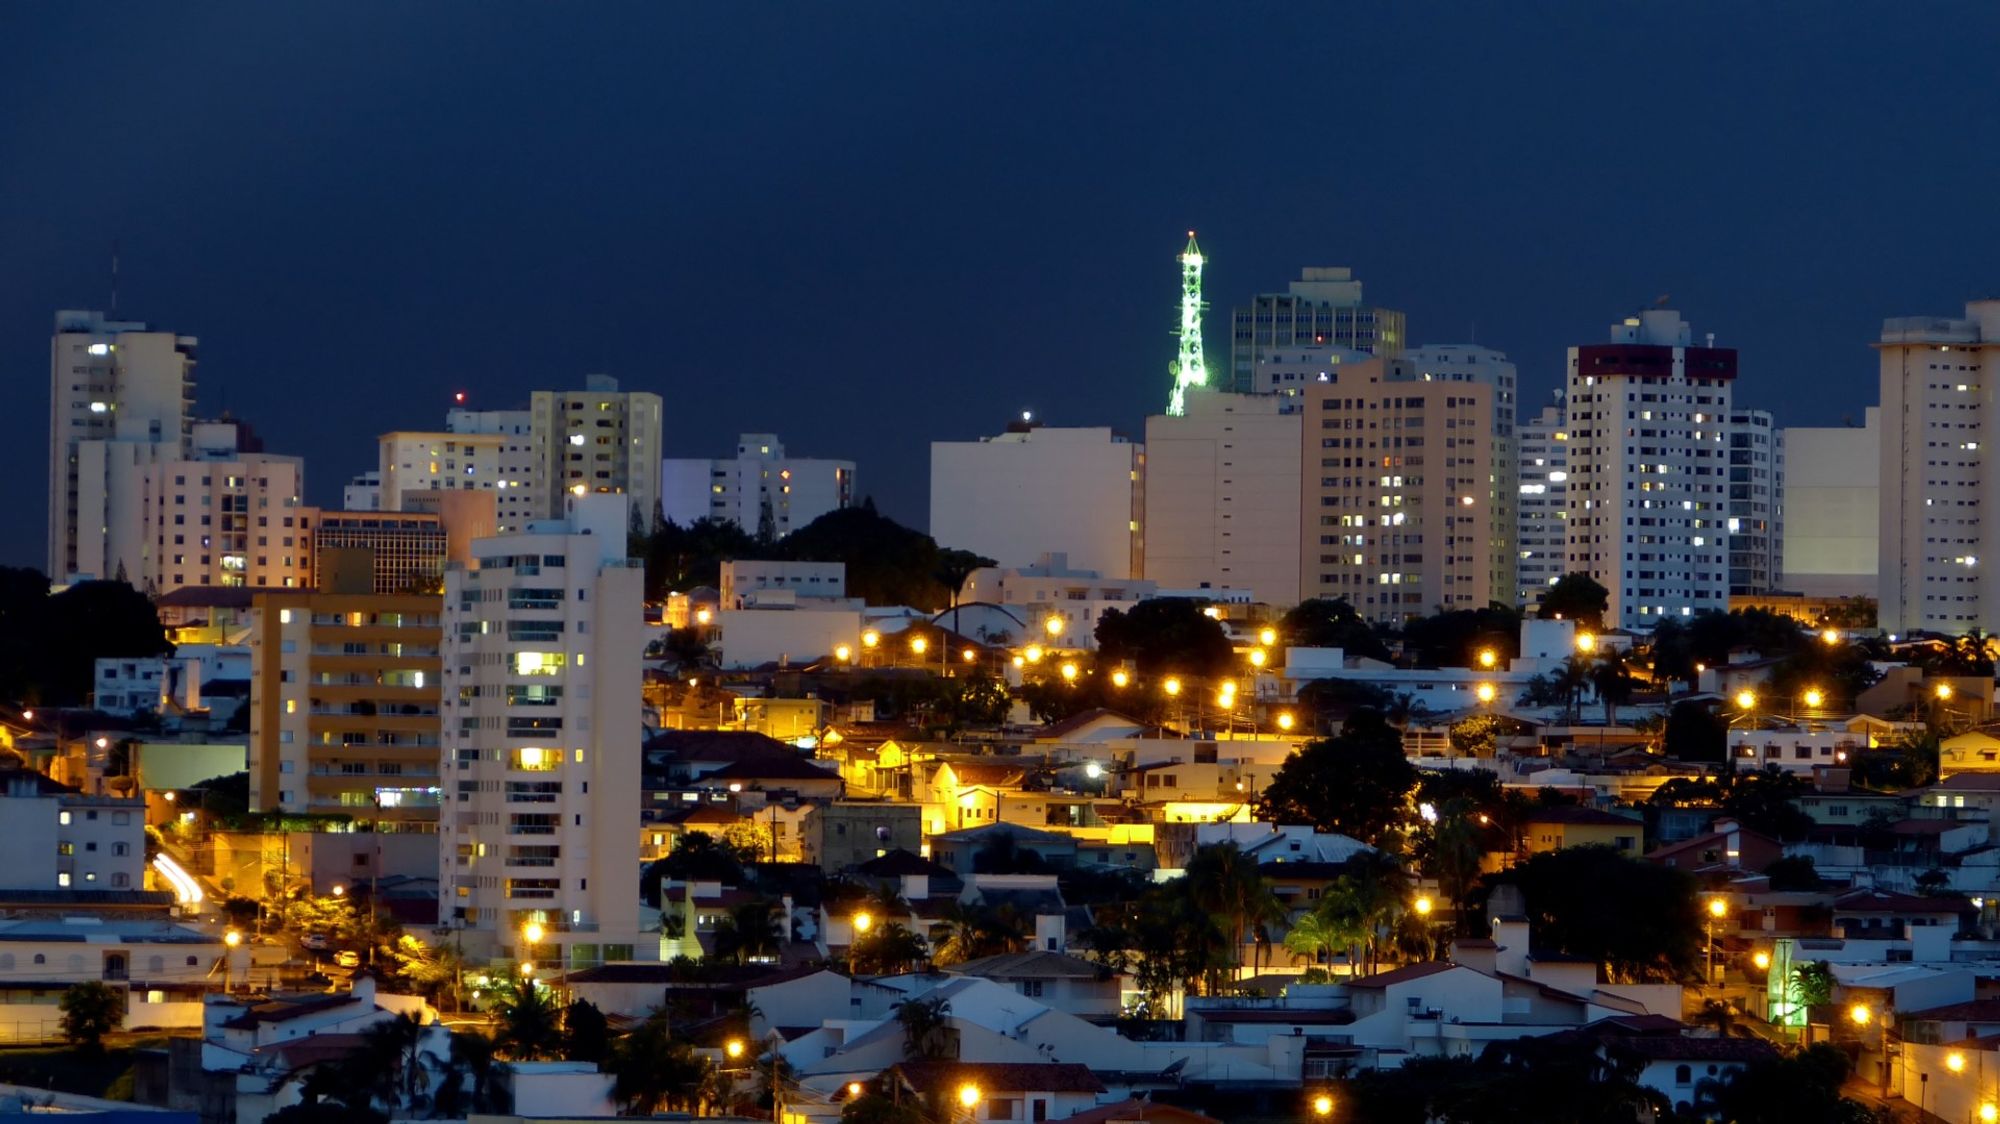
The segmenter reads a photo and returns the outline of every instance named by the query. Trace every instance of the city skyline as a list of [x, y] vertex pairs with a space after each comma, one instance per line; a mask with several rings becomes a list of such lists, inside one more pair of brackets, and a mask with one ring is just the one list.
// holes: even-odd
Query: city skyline
[[[856, 457], [862, 493], [903, 523], [923, 523], [927, 441], [990, 435], [1025, 408], [1057, 425], [1108, 425], [1136, 438], [1169, 389], [1180, 248], [1191, 226], [1207, 254], [1208, 367], [1226, 368], [1226, 310], [1315, 266], [1351, 266], [1375, 303], [1408, 313], [1412, 344], [1481, 342], [1520, 367], [1524, 413], [1560, 382], [1563, 350], [1662, 295], [1743, 357], [1742, 399], [1790, 425], [1833, 425], [1875, 404], [1872, 342], [1886, 317], [1947, 314], [1987, 290], [1979, 249], [1992, 241], [1976, 203], [1992, 158], [1974, 150], [1916, 179], [1850, 157], [1864, 135], [1921, 153], [1961, 134], [1978, 102], [1977, 33], [1944, 37], [1838, 10], [1800, 28], [1771, 13], [1716, 9], [1524, 21], [1473, 9], [1302, 16], [1302, 28], [1387, 47], [1341, 58], [1343, 79], [1322, 116], [1247, 112], [1315, 92], [1324, 38], [1302, 33], [1279, 45], [1223, 12], [1063, 13], [1071, 37], [1051, 48], [1026, 13], [768, 13], [744, 23], [696, 11], [634, 10], [622, 43], [531, 8], [501, 26], [446, 7], [399, 13], [392, 36], [320, 13], [216, 9], [194, 16], [131, 7], [107, 19], [59, 11], [0, 15], [0, 152], [0, 229], [14, 267], [0, 277], [0, 346], [19, 394], [39, 381], [51, 312], [109, 305], [111, 246], [120, 247], [119, 315], [201, 339], [199, 413], [251, 420], [273, 451], [307, 458], [309, 502], [332, 507], [341, 483], [370, 465], [380, 433], [430, 425], [461, 389], [479, 409], [525, 406], [529, 392], [601, 371], [667, 399], [665, 455], [716, 457], [738, 431], [777, 431], [806, 456]], [[0, 467], [44, 473], [40, 408], [10, 414]], [[42, 535], [30, 513], [10, 523], [5, 562], [36, 565]], [[1958, 215], [1954, 240], [1905, 239], [1896, 232], [1907, 213]], [[105, 150], [146, 175], [86, 174], [64, 151]], [[1892, 100], [1843, 79], [1865, 59]], [[1969, 7], [1936, 13], [1974, 32], [1994, 16]], [[1232, 150], [1286, 154], [1232, 163]]]

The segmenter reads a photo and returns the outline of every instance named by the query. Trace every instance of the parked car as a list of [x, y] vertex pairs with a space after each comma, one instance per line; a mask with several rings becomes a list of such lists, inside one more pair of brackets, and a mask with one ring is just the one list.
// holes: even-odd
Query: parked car
[[328, 934], [321, 932], [310, 932], [303, 935], [300, 940], [301, 945], [306, 949], [316, 951], [327, 951], [331, 946], [331, 940]]
[[336, 953], [334, 957], [335, 964], [344, 968], [357, 968], [360, 963], [360, 956], [358, 952], [351, 950], [343, 950]]

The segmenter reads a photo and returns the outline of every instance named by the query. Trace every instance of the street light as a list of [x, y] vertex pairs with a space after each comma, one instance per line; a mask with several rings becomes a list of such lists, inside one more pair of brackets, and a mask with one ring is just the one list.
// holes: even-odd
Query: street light
[[2000, 1121], [2000, 1107], [1992, 1102], [1985, 1102], [1979, 1108], [1979, 1118], [1982, 1124], [1995, 1124], [1996, 1121]]
[[1313, 1112], [1316, 1117], [1323, 1118], [1330, 1117], [1334, 1106], [1332, 1097], [1324, 1092], [1315, 1097], [1312, 1103]]
[[1873, 1012], [1867, 1004], [1858, 1002], [1849, 1007], [1848, 1018], [1859, 1027], [1865, 1027], [1873, 1020]]
[[1065, 661], [1060, 668], [1060, 673], [1063, 679], [1068, 682], [1073, 683], [1076, 679], [1079, 673], [1078, 664]]
[[1162, 687], [1165, 693], [1169, 696], [1177, 696], [1181, 690], [1181, 681], [1176, 677], [1169, 677], [1163, 682]]
[[725, 1052], [728, 1057], [733, 1060], [740, 1058], [744, 1052], [745, 1046], [743, 1040], [736, 1038], [730, 1038], [725, 1045]]
[[1060, 637], [1066, 629], [1066, 623], [1061, 616], [1052, 615], [1046, 619], [1044, 626], [1046, 632], [1052, 639]]
[[1710, 898], [1707, 903], [1706, 910], [1708, 917], [1706, 924], [1708, 942], [1708, 963], [1706, 984], [1715, 984], [1716, 970], [1716, 952], [1714, 923], [1727, 915], [1728, 909], [1727, 903], [1720, 898]]
[[957, 1098], [961, 1106], [969, 1113], [977, 1106], [981, 1099], [981, 1091], [976, 1084], [968, 1082], [960, 1085], [957, 1094]]
[[1494, 701], [1497, 693], [1494, 685], [1490, 683], [1479, 683], [1476, 688], [1476, 696], [1482, 704], [1489, 704]]
[[971, 663], [975, 661], [977, 657], [976, 651], [972, 647], [967, 647], [961, 651], [962, 660], [967, 663]]
[[1585, 653], [1593, 652], [1597, 644], [1597, 639], [1593, 634], [1586, 632], [1578, 635], [1575, 642], [1578, 650]]
[[1754, 708], [1757, 700], [1756, 694], [1747, 687], [1738, 691], [1734, 697], [1739, 710], [1747, 712]]
[[1497, 654], [1493, 649], [1487, 648], [1481, 650], [1478, 654], [1478, 663], [1482, 668], [1491, 669], [1497, 666], [1498, 658]]
[[916, 655], [921, 656], [926, 652], [928, 644], [926, 639], [922, 636], [912, 637], [910, 644], [911, 651]]
[[1417, 898], [1413, 904], [1416, 913], [1421, 917], [1428, 917], [1434, 909], [1434, 901], [1427, 895], [1422, 895]]
[[340, 898], [345, 896], [347, 889], [344, 884], [337, 884], [332, 887], [331, 893], [336, 898]]
[[1130, 676], [1126, 671], [1121, 668], [1113, 671], [1111, 677], [1111, 681], [1114, 687], [1122, 688], [1126, 686], [1130, 683]]
[[1044, 653], [1042, 648], [1038, 645], [1031, 644], [1024, 651], [1024, 655], [1028, 663], [1038, 663], [1042, 658]]
[[834, 652], [836, 659], [842, 663], [847, 663], [851, 662], [853, 655], [852, 647], [846, 644], [842, 644], [837, 646]]
[[855, 914], [852, 920], [853, 927], [857, 933], [864, 934], [868, 932], [872, 926], [873, 918], [868, 912], [863, 911]]
[[1821, 632], [1820, 637], [1825, 644], [1832, 645], [1839, 643], [1840, 639], [1840, 634], [1837, 629], [1829, 627]]
[[1277, 631], [1271, 627], [1266, 627], [1260, 630], [1259, 637], [1260, 644], [1266, 648], [1274, 646], [1278, 638]]
[[1287, 711], [1283, 711], [1278, 714], [1276, 719], [1278, 727], [1282, 731], [1290, 731], [1295, 726], [1295, 720], [1293, 715]]
[[1803, 700], [1809, 709], [1818, 709], [1824, 701], [1824, 693], [1817, 688], [1808, 688], [1803, 695]]
[[850, 1100], [858, 1099], [862, 1096], [864, 1088], [860, 1082], [856, 1081], [847, 1083], [846, 1090], [847, 1095]]
[[1259, 648], [1251, 650], [1248, 656], [1249, 661], [1254, 668], [1262, 668], [1267, 661], [1267, 654], [1263, 649]]
[[1759, 950], [1753, 954], [1752, 961], [1755, 967], [1761, 971], [1768, 971], [1771, 961], [1770, 955], [1767, 951]]
[[870, 629], [866, 631], [862, 634], [862, 643], [865, 648], [874, 648], [879, 645], [881, 637], [878, 631]]
[[1954, 1051], [1946, 1057], [1946, 1068], [1955, 1074], [1962, 1073], [1965, 1066], [1965, 1058], [1962, 1052]]
[[1955, 692], [1953, 686], [1948, 683], [1939, 683], [1935, 689], [1935, 696], [1941, 701], [1949, 701], [1953, 696]]

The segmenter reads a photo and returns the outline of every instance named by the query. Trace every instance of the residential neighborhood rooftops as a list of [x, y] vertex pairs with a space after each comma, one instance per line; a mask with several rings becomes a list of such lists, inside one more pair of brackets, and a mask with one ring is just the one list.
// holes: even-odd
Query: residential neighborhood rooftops
[[1106, 1092], [1105, 1087], [1086, 1065], [1071, 1063], [980, 1063], [949, 1061], [905, 1061], [891, 1068], [891, 1073], [917, 1092], [953, 1090], [964, 1084], [974, 1084], [984, 1093], [1068, 1092], [1096, 1094]]
[[1107, 970], [1085, 959], [1049, 951], [1029, 951], [1020, 953], [1008, 953], [977, 958], [951, 966], [950, 971], [957, 974], [997, 978], [1069, 978], [1092, 979], [1107, 975]]
[[1347, 985], [1350, 989], [1363, 988], [1367, 989], [1380, 988], [1421, 979], [1457, 969], [1458, 965], [1437, 961], [1427, 961], [1348, 981]]

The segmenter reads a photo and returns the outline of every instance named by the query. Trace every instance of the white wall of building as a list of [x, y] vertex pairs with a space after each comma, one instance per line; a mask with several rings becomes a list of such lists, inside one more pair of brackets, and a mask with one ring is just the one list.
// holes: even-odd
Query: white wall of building
[[1185, 416], [1152, 415], [1146, 422], [1145, 554], [1146, 578], [1174, 589], [1244, 590], [1270, 605], [1289, 606], [1299, 601], [1300, 469], [1302, 450], [1301, 415], [1283, 409], [1297, 401], [1271, 394], [1244, 395], [1197, 388], [1188, 393]]
[[791, 457], [775, 433], [739, 434], [734, 457], [715, 459], [668, 459], [661, 464], [661, 505], [666, 517], [684, 526], [706, 517], [729, 521], [754, 534], [760, 532], [768, 511], [771, 536], [781, 538], [826, 514], [855, 503], [855, 463], [850, 460]]
[[718, 647], [723, 668], [753, 667], [774, 662], [801, 665], [830, 658], [842, 644], [858, 653], [863, 629], [858, 606], [831, 608], [778, 608], [722, 609], [717, 616]]
[[1882, 431], [1879, 408], [1869, 407], [1862, 427], [1788, 428], [1784, 430], [1786, 469], [1782, 490], [1784, 514], [1781, 588], [1814, 596], [1875, 596], [1880, 554], [1880, 528]]
[[1543, 407], [1539, 414], [1518, 426], [1517, 603], [1524, 608], [1538, 608], [1543, 591], [1567, 572], [1567, 549], [1568, 433], [1566, 416], [1558, 395], [1558, 403]]
[[1018, 427], [1000, 435], [975, 441], [933, 442], [931, 448], [930, 533], [940, 546], [974, 551], [1007, 566], [1027, 565], [1046, 552], [1065, 552], [1074, 566], [1119, 579], [1143, 574], [1144, 447], [1117, 436], [1108, 428]]

